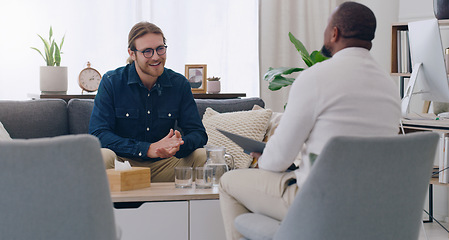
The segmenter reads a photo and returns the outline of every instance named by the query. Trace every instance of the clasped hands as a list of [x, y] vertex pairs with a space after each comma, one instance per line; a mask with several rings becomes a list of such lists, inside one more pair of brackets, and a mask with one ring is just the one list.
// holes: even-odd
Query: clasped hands
[[177, 130], [170, 129], [170, 132], [163, 138], [157, 142], [151, 144], [148, 150], [147, 155], [148, 157], [153, 158], [169, 158], [175, 155], [179, 150], [181, 145], [184, 144], [181, 133]]

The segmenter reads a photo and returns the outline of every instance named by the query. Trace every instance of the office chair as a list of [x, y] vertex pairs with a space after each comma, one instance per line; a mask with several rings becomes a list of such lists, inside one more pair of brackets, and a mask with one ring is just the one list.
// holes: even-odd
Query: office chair
[[310, 240], [335, 239], [354, 240], [362, 239], [366, 240], [391, 239], [418, 239], [419, 231], [422, 218], [422, 211], [431, 174], [437, 144], [439, 139], [438, 134], [426, 132], [388, 137], [335, 137], [328, 142], [312, 167], [309, 177], [300, 189], [285, 218], [280, 222], [263, 215], [252, 213], [243, 214], [236, 218], [235, 223], [237, 230], [248, 239], [305, 239]]
[[37, 139], [0, 141], [0, 239], [36, 239], [40, 240], [57, 239], [71, 240], [80, 239], [117, 239], [113, 209], [107, 178], [101, 155], [99, 142], [94, 136], [87, 135], [70, 135], [58, 137]]

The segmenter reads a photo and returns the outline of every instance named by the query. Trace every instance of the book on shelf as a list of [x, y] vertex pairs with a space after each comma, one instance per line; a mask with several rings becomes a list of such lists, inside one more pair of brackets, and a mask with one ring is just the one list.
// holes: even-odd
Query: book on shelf
[[397, 33], [397, 59], [398, 67], [397, 65], [398, 73], [411, 73], [412, 69], [411, 56], [410, 51], [408, 30], [398, 30]]
[[434, 166], [432, 172], [432, 178], [439, 178], [439, 166]]
[[449, 183], [449, 173], [446, 169], [449, 165], [448, 161], [449, 161], [448, 153], [449, 151], [449, 134], [447, 133], [438, 133], [440, 134], [439, 143], [438, 154], [437, 154], [439, 165], [439, 171], [440, 171], [438, 175], [440, 184], [441, 183]]

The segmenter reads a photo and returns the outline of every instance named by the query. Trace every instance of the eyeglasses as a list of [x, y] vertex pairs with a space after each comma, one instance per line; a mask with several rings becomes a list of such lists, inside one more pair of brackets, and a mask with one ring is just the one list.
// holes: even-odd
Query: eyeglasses
[[[151, 58], [154, 54], [155, 50], [151, 48], [148, 48], [144, 50], [143, 51], [135, 49], [131, 49], [134, 51], [141, 52], [144, 56], [146, 58]], [[156, 51], [159, 56], [164, 55], [168, 46], [164, 45], [165, 46], [160, 46], [156, 48]]]

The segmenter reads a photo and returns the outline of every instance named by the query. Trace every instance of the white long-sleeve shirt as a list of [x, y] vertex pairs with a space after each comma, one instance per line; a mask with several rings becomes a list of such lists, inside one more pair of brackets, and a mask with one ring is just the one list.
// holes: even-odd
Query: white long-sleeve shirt
[[330, 59], [317, 64], [302, 72], [292, 85], [289, 95], [287, 106], [275, 133], [269, 140], [259, 161], [259, 168], [276, 172], [285, 171], [293, 162], [301, 150], [302, 158], [300, 168], [295, 171], [297, 178], [297, 183], [300, 187], [309, 173], [311, 165], [308, 157], [310, 153], [319, 154], [328, 140], [335, 136], [390, 136], [398, 134], [398, 126], [401, 114], [399, 93], [397, 87], [391, 78], [376, 63], [367, 49], [354, 47], [341, 50]]

